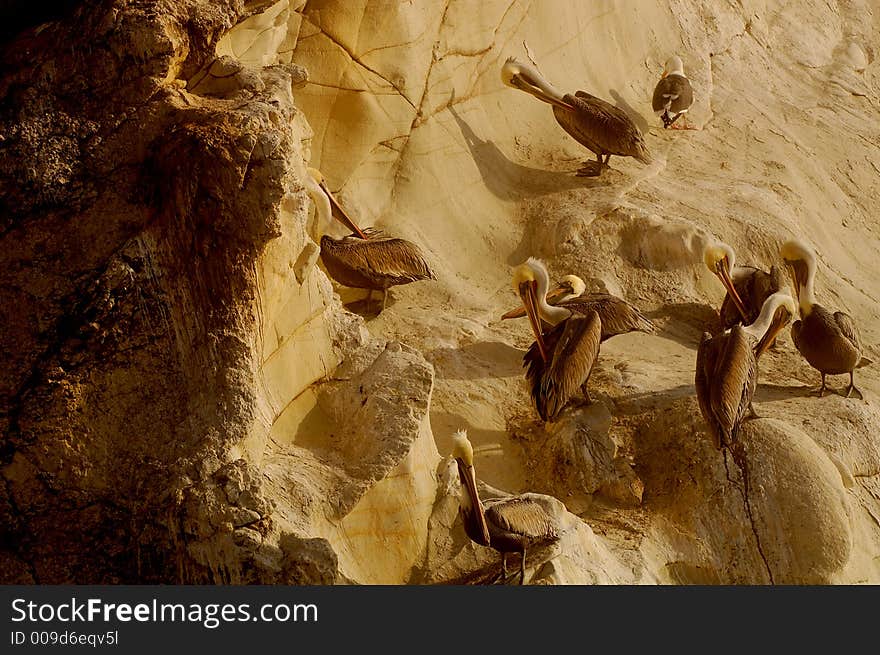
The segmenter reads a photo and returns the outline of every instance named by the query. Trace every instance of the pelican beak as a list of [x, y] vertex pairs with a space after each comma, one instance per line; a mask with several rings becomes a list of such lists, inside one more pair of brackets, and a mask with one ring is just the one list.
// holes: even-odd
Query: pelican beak
[[[549, 292], [547, 296], [547, 302], [550, 304], [555, 304], [563, 297], [567, 294], [572, 293], [572, 289], [564, 285], [560, 284]], [[501, 319], [504, 320], [524, 317], [527, 313], [525, 307], [522, 306], [511, 310], [502, 315]]]
[[326, 186], [325, 182], [321, 181], [319, 185], [322, 190], [327, 196], [331, 204], [332, 216], [359, 237], [366, 240], [368, 238], [347, 214], [338, 203], [333, 195]]
[[527, 315], [536, 338], [540, 353], [544, 362], [548, 360], [547, 353], [543, 338], [543, 333], [540, 319], [537, 308], [537, 281], [533, 280], [521, 282], [519, 292]]
[[663, 79], [667, 77], [668, 75], [668, 71], [664, 69], [661, 75], [661, 79]]
[[477, 526], [484, 539], [484, 545], [488, 546], [490, 542], [490, 538], [484, 512], [479, 497], [476, 486], [475, 472], [474, 467], [465, 463], [460, 459], [456, 458], [461, 483], [470, 498], [472, 506], [476, 515]]
[[732, 279], [730, 275], [728, 258], [725, 256], [716, 263], [716, 274], [719, 278], [730, 296], [741, 316], [744, 323], [748, 323], [750, 319], [745, 308], [741, 298], [736, 290]]
[[761, 338], [755, 349], [755, 355], [757, 360], [767, 350], [779, 332], [790, 322], [792, 315], [786, 307], [779, 307], [776, 311], [769, 327], [765, 334]]
[[521, 71], [514, 74], [511, 78], [510, 82], [519, 89], [534, 96], [539, 99], [550, 104], [569, 110], [575, 110], [573, 106], [547, 93], [541, 86], [531, 79], [527, 73]]
[[788, 270], [791, 276], [795, 290], [796, 299], [800, 299], [801, 288], [802, 286], [799, 278], [797, 269], [794, 261], [790, 260], [785, 260], [786, 267]]

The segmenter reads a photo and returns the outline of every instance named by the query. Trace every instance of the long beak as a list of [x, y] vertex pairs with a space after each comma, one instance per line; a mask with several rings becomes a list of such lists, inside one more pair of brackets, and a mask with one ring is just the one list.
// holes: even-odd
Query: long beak
[[533, 280], [524, 282], [520, 285], [520, 294], [533, 331], [534, 332], [540, 353], [544, 362], [548, 361], [547, 353], [543, 338], [543, 333], [540, 319], [537, 308], [537, 282]]
[[766, 332], [761, 338], [755, 349], [755, 356], [758, 360], [763, 353], [767, 350], [777, 335], [789, 322], [792, 317], [785, 307], [779, 307], [775, 313], [771, 324]]
[[326, 186], [326, 184], [322, 181], [319, 186], [324, 192], [330, 200], [332, 213], [333, 217], [361, 238], [366, 240], [368, 238], [347, 214], [338, 203], [333, 195]]
[[[548, 304], [554, 305], [570, 291], [567, 288], [561, 285], [548, 292], [547, 299]], [[519, 318], [526, 316], [526, 308], [522, 306], [511, 310], [502, 315], [501, 318], [503, 320]]]
[[795, 290], [796, 299], [800, 301], [801, 284], [796, 270], [794, 266], [790, 261], [786, 261], [786, 266], [791, 276]]
[[511, 83], [521, 90], [526, 92], [543, 101], [556, 106], [569, 110], [575, 110], [573, 106], [547, 93], [537, 85], [532, 82], [521, 73], [516, 73], [511, 79]]
[[661, 79], [663, 79], [667, 77], [668, 75], [668, 71], [664, 69], [664, 70], [661, 75]]
[[716, 273], [732, 299], [741, 316], [744, 323], [748, 323], [750, 319], [745, 308], [742, 300], [736, 290], [727, 265], [727, 258], [725, 257], [716, 263]]
[[460, 478], [471, 501], [476, 517], [477, 523], [477, 527], [484, 539], [483, 545], [489, 546], [490, 541], [490, 537], [482, 505], [480, 501], [476, 486], [475, 470], [473, 466], [468, 465], [457, 458], [457, 462]]

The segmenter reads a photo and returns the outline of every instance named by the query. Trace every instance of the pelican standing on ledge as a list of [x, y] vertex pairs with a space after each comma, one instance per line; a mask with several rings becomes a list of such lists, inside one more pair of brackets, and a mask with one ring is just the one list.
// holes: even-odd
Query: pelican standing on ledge
[[367, 303], [371, 299], [374, 289], [383, 291], [382, 310], [386, 308], [387, 288], [425, 279], [436, 279], [435, 274], [418, 247], [410, 241], [383, 235], [380, 231], [369, 228], [361, 230], [344, 211], [326, 187], [322, 173], [310, 167], [304, 182], [307, 190], [316, 207], [319, 218], [319, 229], [323, 230], [330, 226], [334, 216], [353, 233], [338, 240], [324, 233], [320, 238], [321, 259], [330, 277], [344, 286], [368, 289]]
[[810, 365], [821, 373], [820, 398], [826, 389], [826, 375], [831, 375], [850, 373], [850, 383], [845, 392], [848, 399], [854, 390], [863, 399], [862, 392], [854, 385], [854, 371], [863, 356], [859, 334], [851, 316], [841, 311], [832, 312], [815, 302], [814, 283], [817, 265], [814, 251], [803, 242], [792, 240], [782, 245], [780, 253], [791, 274], [798, 299], [801, 319], [794, 323], [791, 330], [794, 344]]
[[[581, 389], [587, 402], [591, 402], [587, 385], [593, 366], [598, 355], [602, 331], [601, 320], [596, 310], [589, 310], [584, 314], [577, 314], [568, 308], [550, 306], [546, 301], [549, 283], [546, 267], [538, 260], [530, 257], [526, 263], [516, 267], [513, 277], [513, 288], [520, 295], [536, 339], [523, 358], [527, 380], [530, 384], [532, 397], [539, 415], [545, 421], [553, 421], [576, 392]], [[541, 318], [553, 326], [545, 333], [542, 328]]]
[[525, 577], [527, 549], [552, 545], [559, 540], [559, 528], [554, 517], [547, 512], [544, 507], [527, 495], [487, 501], [484, 508], [477, 491], [472, 447], [465, 430], [459, 430], [453, 436], [453, 456], [456, 460], [460, 481], [464, 492], [460, 497], [460, 509], [465, 531], [472, 541], [502, 553], [502, 577], [507, 580], [507, 554], [513, 552], [520, 552], [522, 556], [520, 569], [521, 575], [520, 584], [524, 584]]
[[707, 268], [720, 279], [727, 292], [719, 311], [722, 328], [726, 329], [738, 324], [748, 325], [757, 318], [766, 299], [772, 295], [782, 290], [784, 286], [784, 274], [778, 266], [772, 265], [769, 273], [752, 266], [737, 266], [734, 251], [727, 243], [715, 242], [708, 245], [704, 251], [704, 262]]
[[677, 56], [673, 56], [666, 63], [661, 77], [654, 90], [652, 101], [652, 107], [656, 115], [662, 119], [665, 128], [682, 129], [689, 129], [686, 127], [672, 127], [677, 120], [688, 111], [693, 102], [693, 91], [689, 80], [685, 75], [681, 59]]
[[777, 292], [766, 300], [756, 321], [747, 327], [736, 325], [714, 337], [704, 332], [697, 354], [695, 378], [695, 388], [701, 412], [708, 426], [716, 448], [721, 449], [731, 446], [736, 440], [740, 426], [747, 414], [755, 415], [752, 400], [756, 385], [758, 360], [779, 332], [786, 326], [798, 310], [792, 297], [787, 292]]
[[[565, 275], [554, 289], [548, 292], [547, 303], [554, 306], [565, 308], [577, 313], [586, 315], [590, 310], [596, 311], [601, 321], [601, 341], [622, 334], [634, 331], [654, 332], [655, 328], [652, 322], [633, 305], [614, 295], [602, 293], [595, 293], [583, 295], [587, 285], [577, 275]], [[527, 313], [523, 306], [501, 315], [502, 320], [524, 317]]]
[[597, 155], [597, 161], [588, 161], [576, 174], [580, 176], [598, 176], [607, 165], [612, 155], [633, 157], [644, 164], [650, 164], [652, 159], [640, 130], [624, 111], [601, 99], [583, 91], [578, 91], [574, 94], [563, 94], [550, 85], [535, 68], [510, 56], [502, 67], [501, 77], [504, 84], [526, 92], [542, 101], [552, 105], [554, 115], [558, 123], [571, 137]]

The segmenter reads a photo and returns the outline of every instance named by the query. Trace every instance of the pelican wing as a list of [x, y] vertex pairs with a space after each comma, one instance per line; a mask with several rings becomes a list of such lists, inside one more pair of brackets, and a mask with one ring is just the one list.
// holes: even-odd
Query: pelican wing
[[372, 236], [365, 240], [352, 236], [346, 237], [336, 242], [334, 255], [359, 274], [369, 279], [384, 278], [394, 284], [401, 284], [426, 279], [436, 279], [433, 271], [418, 247], [410, 241], [371, 232]]
[[713, 341], [720, 339], [718, 355], [715, 361], [714, 376], [710, 378], [711, 392], [709, 399], [711, 413], [719, 427], [722, 445], [730, 445], [736, 438], [740, 425], [748, 410], [755, 387], [757, 375], [757, 364], [750, 338], [741, 326], [734, 326], [730, 331], [716, 337]]
[[[574, 315], [561, 323], [550, 332], [546, 340], [548, 349], [552, 353], [550, 359], [542, 369], [541, 374], [533, 379], [532, 393], [539, 413], [543, 420], [554, 420], [569, 400], [588, 379], [598, 354], [601, 337], [601, 321], [596, 311], [591, 311], [587, 316]], [[551, 350], [550, 342], [556, 342]]]
[[487, 524], [505, 531], [530, 539], [555, 539], [559, 536], [556, 524], [541, 505], [529, 499], [517, 497], [494, 503], [485, 510]]
[[576, 140], [594, 152], [598, 153], [634, 157], [647, 165], [652, 160], [641, 132], [626, 112], [603, 100], [583, 91], [578, 91], [574, 96], [567, 94], [563, 99], [574, 107], [574, 111], [554, 107], [554, 113], [561, 126]]
[[620, 298], [611, 294], [591, 293], [559, 303], [559, 305], [585, 315], [590, 310], [596, 311], [601, 321], [603, 341], [611, 337], [633, 331], [654, 332], [655, 327], [651, 321], [640, 312], [635, 306]]
[[693, 102], [693, 93], [691, 85], [687, 78], [673, 73], [661, 79], [655, 88], [652, 100], [652, 107], [657, 114], [666, 111], [674, 116], [689, 109]]
[[860, 338], [855, 324], [851, 316], [844, 312], [838, 311], [833, 314], [835, 322], [843, 336], [855, 347], [858, 352], [861, 352], [861, 347]]

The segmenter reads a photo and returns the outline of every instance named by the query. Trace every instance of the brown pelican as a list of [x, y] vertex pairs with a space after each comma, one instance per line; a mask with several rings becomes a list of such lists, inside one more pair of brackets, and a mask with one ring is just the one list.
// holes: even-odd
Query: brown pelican
[[502, 67], [501, 76], [504, 84], [524, 91], [543, 101], [552, 105], [557, 122], [571, 137], [597, 155], [597, 161], [587, 161], [577, 174], [583, 176], [599, 176], [612, 155], [633, 157], [644, 164], [650, 164], [652, 159], [640, 130], [624, 111], [603, 100], [583, 91], [578, 91], [574, 94], [563, 94], [551, 86], [534, 67], [510, 56]]
[[473, 448], [464, 430], [459, 430], [453, 436], [453, 456], [456, 461], [463, 493], [460, 497], [460, 511], [466, 533], [474, 542], [502, 553], [502, 577], [507, 580], [507, 554], [513, 552], [522, 552], [520, 585], [525, 582], [526, 554], [527, 549], [552, 545], [559, 540], [559, 528], [555, 517], [548, 513], [543, 506], [528, 495], [487, 501], [484, 506], [477, 491], [473, 455]]
[[848, 399], [854, 390], [863, 399], [862, 393], [854, 384], [854, 370], [860, 363], [862, 351], [859, 335], [852, 317], [844, 312], [832, 312], [815, 302], [814, 281], [817, 267], [815, 253], [808, 245], [799, 241], [788, 241], [780, 248], [780, 253], [791, 273], [797, 295], [801, 318], [792, 325], [792, 336], [795, 345], [811, 366], [821, 372], [820, 398], [825, 392], [827, 374], [850, 374], [850, 381], [846, 395]]
[[436, 279], [433, 271], [418, 247], [409, 241], [384, 235], [381, 231], [370, 228], [361, 231], [344, 211], [326, 187], [322, 173], [311, 167], [304, 181], [306, 188], [316, 207], [319, 218], [319, 229], [326, 229], [332, 222], [334, 216], [353, 233], [338, 240], [324, 233], [320, 238], [321, 259], [330, 277], [345, 286], [368, 289], [367, 303], [371, 299], [374, 289], [383, 291], [382, 309], [384, 310], [389, 287], [406, 284], [419, 280]]
[[[513, 287], [521, 297], [536, 339], [522, 359], [527, 368], [526, 377], [531, 387], [531, 394], [540, 417], [545, 421], [553, 421], [578, 389], [582, 390], [587, 402], [592, 402], [586, 385], [599, 351], [602, 330], [600, 317], [595, 310], [589, 310], [584, 314], [577, 313], [566, 307], [553, 307], [546, 302], [549, 280], [546, 269], [539, 260], [531, 258], [514, 270]], [[542, 328], [541, 318], [553, 326], [545, 333]]]
[[714, 337], [704, 332], [697, 354], [695, 378], [695, 388], [701, 412], [708, 425], [716, 447], [720, 449], [731, 446], [737, 438], [738, 430], [747, 413], [755, 415], [752, 405], [752, 399], [756, 385], [758, 360], [778, 333], [785, 327], [797, 311], [797, 305], [788, 293], [778, 292], [766, 300], [757, 319], [747, 327], [736, 325]]
[[[591, 310], [596, 311], [601, 321], [602, 330], [601, 341], [622, 334], [634, 331], [654, 332], [654, 325], [635, 306], [620, 298], [610, 294], [598, 293], [583, 295], [586, 288], [584, 281], [576, 275], [565, 275], [556, 288], [548, 292], [547, 303], [559, 307], [563, 307], [577, 313], [586, 315]], [[520, 307], [502, 315], [502, 320], [522, 317], [526, 315], [525, 307]], [[540, 261], [536, 260], [536, 266], [544, 266]]]
[[693, 91], [689, 80], [685, 75], [681, 59], [677, 56], [673, 56], [666, 63], [661, 77], [654, 90], [652, 101], [652, 107], [656, 115], [662, 119], [665, 128], [670, 128], [676, 121], [680, 117], [688, 111], [693, 102]]
[[773, 294], [782, 290], [784, 286], [784, 274], [778, 266], [772, 265], [769, 273], [752, 266], [737, 266], [734, 251], [727, 243], [715, 242], [708, 245], [704, 251], [704, 262], [708, 269], [720, 279], [727, 292], [719, 312], [722, 326], [725, 329], [737, 324], [750, 324], [757, 318], [765, 300]]

